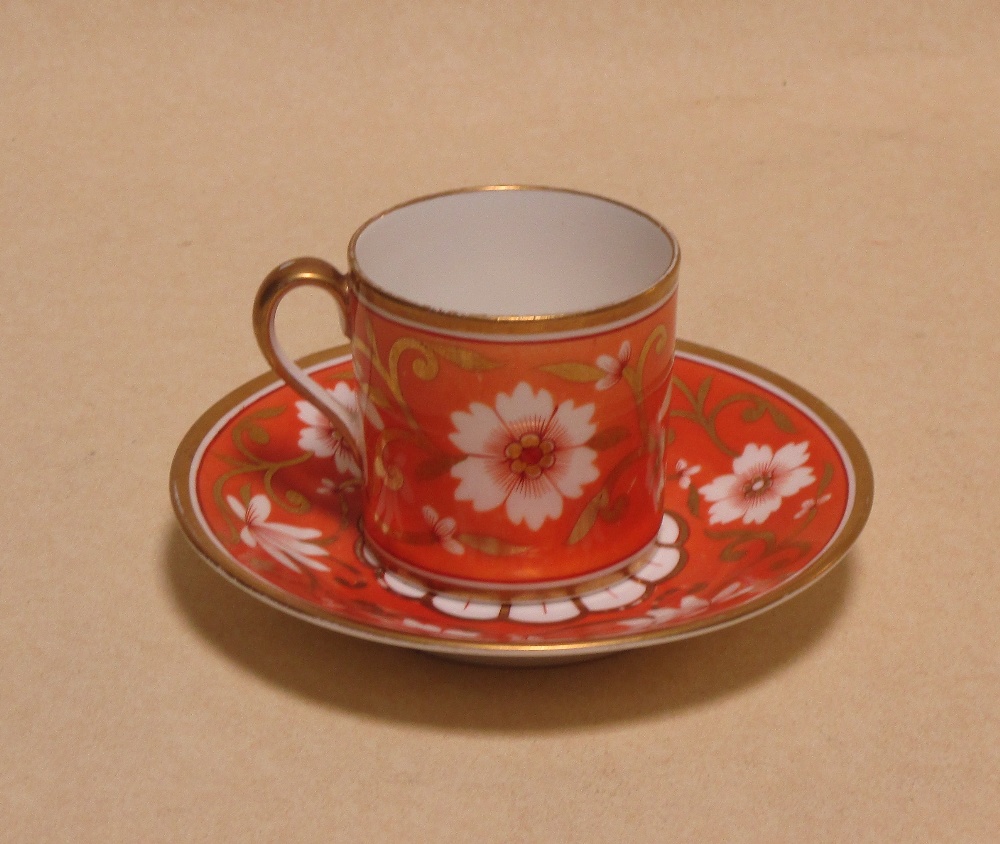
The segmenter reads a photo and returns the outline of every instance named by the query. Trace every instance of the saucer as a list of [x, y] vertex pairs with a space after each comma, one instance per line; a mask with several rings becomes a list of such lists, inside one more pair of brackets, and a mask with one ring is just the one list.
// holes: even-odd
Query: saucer
[[[344, 634], [474, 662], [529, 665], [564, 662], [668, 642], [717, 630], [754, 616], [798, 594], [828, 572], [846, 553], [866, 523], [873, 499], [872, 469], [858, 438], [830, 408], [798, 386], [747, 361], [691, 343], [678, 340], [665, 467], [664, 513], [653, 554], [646, 563], [612, 584], [584, 595], [515, 603], [471, 598], [434, 590], [382, 568], [359, 534], [360, 483], [348, 461], [313, 454], [303, 433], [312, 417], [300, 418], [299, 396], [272, 374], [263, 375], [223, 398], [199, 419], [180, 443], [171, 468], [171, 499], [181, 527], [199, 554], [230, 581], [280, 610]], [[348, 346], [306, 357], [301, 365], [324, 386], [356, 387]]]

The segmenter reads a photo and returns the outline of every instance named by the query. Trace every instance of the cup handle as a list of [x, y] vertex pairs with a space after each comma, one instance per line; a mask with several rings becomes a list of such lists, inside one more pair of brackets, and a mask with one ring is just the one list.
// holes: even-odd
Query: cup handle
[[276, 336], [275, 317], [279, 303], [286, 294], [298, 287], [313, 286], [330, 293], [337, 303], [345, 333], [351, 337], [354, 300], [346, 276], [327, 262], [317, 258], [303, 257], [284, 262], [271, 271], [261, 284], [253, 304], [253, 325], [258, 344], [268, 362], [281, 378], [328, 417], [335, 430], [354, 451], [362, 466], [364, 447], [354, 432], [359, 428], [360, 419], [354, 419], [355, 411], [337, 400], [308, 375], [283, 351]]

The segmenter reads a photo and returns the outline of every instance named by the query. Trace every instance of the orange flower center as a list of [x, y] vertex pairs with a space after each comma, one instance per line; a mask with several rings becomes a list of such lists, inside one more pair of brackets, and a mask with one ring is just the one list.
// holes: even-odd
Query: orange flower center
[[509, 444], [505, 450], [505, 455], [508, 459], [510, 471], [515, 474], [534, 480], [541, 476], [543, 472], [554, 464], [555, 460], [554, 452], [555, 446], [554, 442], [547, 439], [543, 441], [537, 433], [528, 433], [523, 435], [516, 441]]

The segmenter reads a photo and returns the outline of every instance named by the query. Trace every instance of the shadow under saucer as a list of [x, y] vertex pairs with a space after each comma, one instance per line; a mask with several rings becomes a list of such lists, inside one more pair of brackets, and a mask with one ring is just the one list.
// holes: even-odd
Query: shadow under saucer
[[164, 531], [162, 571], [176, 606], [204, 640], [263, 679], [294, 694], [340, 709], [381, 719], [458, 730], [574, 730], [602, 724], [657, 717], [701, 705], [750, 686], [787, 667], [806, 654], [833, 625], [850, 598], [858, 551], [852, 551], [830, 573], [796, 598], [743, 623], [702, 636], [626, 652], [556, 669], [512, 670], [499, 666], [464, 665], [418, 651], [368, 642], [312, 625], [269, 607], [228, 583], [201, 560], [178, 527], [172, 524]]

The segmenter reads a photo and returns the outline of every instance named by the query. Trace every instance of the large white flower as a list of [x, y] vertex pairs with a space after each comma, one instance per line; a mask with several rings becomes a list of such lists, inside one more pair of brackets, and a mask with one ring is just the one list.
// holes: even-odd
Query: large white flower
[[265, 494], [259, 494], [252, 497], [246, 507], [236, 496], [228, 495], [227, 500], [231, 508], [246, 523], [240, 534], [241, 540], [251, 548], [259, 547], [280, 563], [293, 571], [300, 572], [299, 564], [318, 571], [329, 571], [329, 566], [311, 558], [317, 556], [327, 556], [326, 549], [304, 540], [315, 539], [321, 536], [321, 530], [267, 521], [271, 511], [271, 502]]
[[761, 524], [780, 507], [783, 499], [794, 494], [815, 481], [812, 469], [803, 465], [808, 459], [808, 442], [786, 445], [775, 452], [767, 445], [748, 444], [741, 455], [733, 459], [733, 473], [717, 477], [710, 483], [699, 488], [700, 494], [713, 503], [710, 509], [710, 524], [727, 523], [741, 518], [744, 524]]
[[547, 518], [558, 519], [563, 513], [563, 498], [579, 498], [585, 486], [598, 478], [599, 472], [595, 464], [596, 452], [585, 444], [597, 430], [591, 420], [595, 405], [591, 403], [576, 407], [571, 399], [555, 405], [552, 395], [544, 389], [534, 392], [526, 382], [520, 382], [510, 395], [503, 393], [497, 395], [494, 408], [475, 401], [467, 410], [452, 413], [451, 420], [456, 430], [450, 436], [451, 441], [468, 456], [452, 468], [451, 474], [460, 481], [455, 493], [456, 500], [471, 502], [475, 510], [483, 512], [505, 505], [508, 518], [515, 525], [524, 523], [532, 530], [538, 530]]
[[[299, 420], [307, 426], [301, 430], [298, 446], [304, 451], [311, 451], [318, 457], [333, 457], [338, 471], [356, 477], [361, 477], [361, 470], [351, 445], [347, 443], [327, 416], [311, 403], [307, 401], [297, 401], [296, 405]], [[338, 382], [334, 388], [326, 390], [347, 412], [350, 432], [355, 442], [362, 443], [361, 411], [356, 391], [344, 382]], [[366, 401], [366, 412], [378, 414]]]

